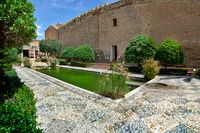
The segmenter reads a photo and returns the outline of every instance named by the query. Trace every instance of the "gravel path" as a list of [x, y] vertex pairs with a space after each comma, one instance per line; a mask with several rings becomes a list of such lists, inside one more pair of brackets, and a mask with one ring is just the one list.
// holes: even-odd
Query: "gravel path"
[[48, 133], [64, 133], [68, 132], [77, 133], [114, 133], [112, 132], [121, 133], [194, 133], [200, 133], [200, 80], [198, 79], [186, 77], [158, 77], [148, 85], [142, 86], [138, 92], [131, 94], [124, 99], [116, 101], [106, 98], [81, 90], [77, 91], [74, 87], [61, 81], [55, 79], [48, 76], [27, 68], [16, 67], [16, 72], [21, 79], [34, 93], [37, 101], [36, 105], [37, 111], [37, 118], [38, 126]]

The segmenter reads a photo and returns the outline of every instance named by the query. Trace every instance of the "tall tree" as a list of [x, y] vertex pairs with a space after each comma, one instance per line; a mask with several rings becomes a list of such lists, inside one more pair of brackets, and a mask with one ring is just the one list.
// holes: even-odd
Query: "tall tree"
[[14, 47], [18, 47], [22, 45], [27, 44], [35, 38], [37, 37], [36, 32], [36, 27], [34, 23], [36, 20], [33, 15], [34, 11], [34, 7], [32, 3], [28, 0], [0, 0], [0, 65], [1, 63], [0, 68], [2, 68], [2, 64], [4, 64], [4, 59], [5, 55], [4, 52], [5, 50], [3, 49]]
[[37, 37], [36, 32], [36, 27], [34, 23], [36, 20], [33, 15], [34, 11], [34, 7], [32, 3], [28, 0], [0, 0], [0, 83], [1, 89], [5, 88], [6, 85], [4, 73], [5, 73], [5, 64], [9, 62], [5, 60], [8, 58], [4, 58], [6, 57], [8, 53], [8, 49], [10, 49], [14, 47], [18, 48], [23, 45], [27, 44]]
[[39, 44], [40, 48], [40, 51], [46, 53], [50, 54], [50, 56], [52, 56], [59, 57], [62, 50], [62, 43], [60, 41], [56, 40], [41, 40]]
[[26, 44], [33, 40], [32, 39], [37, 37], [36, 34], [36, 27], [34, 23], [36, 19], [35, 19], [33, 15], [34, 11], [34, 7], [32, 3], [28, 0], [1, 0], [0, 3], [0, 47], [1, 49], [7, 47], [14, 47], [25, 44]]

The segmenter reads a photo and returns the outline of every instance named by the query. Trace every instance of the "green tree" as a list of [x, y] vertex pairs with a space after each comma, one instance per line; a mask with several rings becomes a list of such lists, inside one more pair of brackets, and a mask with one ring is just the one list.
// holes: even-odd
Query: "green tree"
[[4, 72], [12, 68], [12, 62], [16, 61], [17, 57], [17, 50], [14, 48], [20, 48], [22, 45], [27, 44], [35, 38], [36, 38], [36, 27], [34, 23], [36, 19], [35, 19], [33, 15], [34, 11], [34, 7], [30, 1], [28, 0], [0, 0], [0, 87], [0, 92], [9, 90], [9, 92], [14, 88], [7, 79], [8, 79], [8, 76]]
[[83, 62], [88, 61], [93, 61], [95, 58], [95, 54], [93, 49], [90, 45], [86, 44], [82, 45], [80, 47], [76, 48], [75, 52], [74, 50], [74, 54], [73, 58], [76, 59], [83, 61]]
[[[35, 19], [33, 15], [34, 11], [34, 7], [30, 1], [28, 0], [1, 0], [0, 3], [0, 49], [2, 50], [6, 48], [15, 47], [25, 44], [28, 44], [32, 39], [37, 37], [36, 32], [36, 27], [34, 23], [36, 19]], [[3, 51], [1, 51], [1, 60], [3, 56]]]
[[34, 23], [36, 19], [35, 19], [33, 15], [34, 11], [34, 7], [32, 3], [28, 0], [0, 0], [0, 84], [4, 82], [3, 81], [4, 77], [3, 78], [4, 73], [4, 69], [6, 61], [6, 49], [9, 49], [13, 47], [19, 47], [25, 44], [27, 44], [35, 38], [36, 38], [36, 27]]
[[148, 36], [142, 35], [140, 35], [136, 37], [131, 39], [127, 48], [126, 47], [124, 58], [125, 56], [125, 61], [129, 63], [139, 63], [137, 64], [141, 65], [143, 61], [147, 59], [154, 58], [156, 51], [157, 46], [156, 45], [154, 41]]
[[183, 64], [184, 62], [184, 54], [181, 46], [179, 42], [176, 41], [171, 39], [166, 39], [168, 40], [163, 41], [160, 45], [156, 53], [156, 57], [155, 58], [159, 60], [165, 67], [165, 70], [167, 66], [175, 64]]
[[75, 47], [66, 47], [61, 53], [61, 59], [66, 59], [64, 60], [71, 61], [69, 60], [73, 59], [74, 53], [76, 49]]
[[39, 44], [40, 48], [40, 51], [43, 52], [48, 53], [52, 56], [60, 57], [59, 56], [60, 54], [62, 49], [62, 45], [60, 41], [56, 40], [41, 40]]
[[41, 40], [39, 43], [39, 47], [41, 52], [48, 53], [48, 40]]

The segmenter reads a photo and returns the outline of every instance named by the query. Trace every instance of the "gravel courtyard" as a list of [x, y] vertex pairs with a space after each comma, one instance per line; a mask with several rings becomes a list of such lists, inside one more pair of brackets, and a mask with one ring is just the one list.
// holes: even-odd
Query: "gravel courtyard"
[[158, 76], [155, 80], [148, 84], [141, 86], [139, 91], [131, 94], [127, 97], [121, 100], [116, 100], [116, 101], [93, 94], [82, 91], [78, 91], [62, 82], [43, 74], [27, 68], [17, 67], [15, 69], [20, 78], [35, 94], [37, 113], [37, 118], [38, 126], [48, 133], [65, 133], [69, 132], [74, 133], [144, 133], [200, 133], [200, 80], [195, 78], [185, 77]]

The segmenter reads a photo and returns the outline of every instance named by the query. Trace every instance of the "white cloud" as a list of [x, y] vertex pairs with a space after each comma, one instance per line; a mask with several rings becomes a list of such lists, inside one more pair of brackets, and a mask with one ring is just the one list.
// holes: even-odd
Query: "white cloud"
[[44, 36], [45, 35], [41, 32], [42, 26], [43, 25], [36, 24], [37, 30], [36, 31], [37, 35], [39, 38]]
[[51, 4], [49, 5], [54, 8], [60, 8], [74, 10], [78, 10], [79, 8], [79, 10], [83, 7], [83, 3], [85, 3], [81, 0], [75, 1], [77, 0], [51, 0], [47, 2]]

